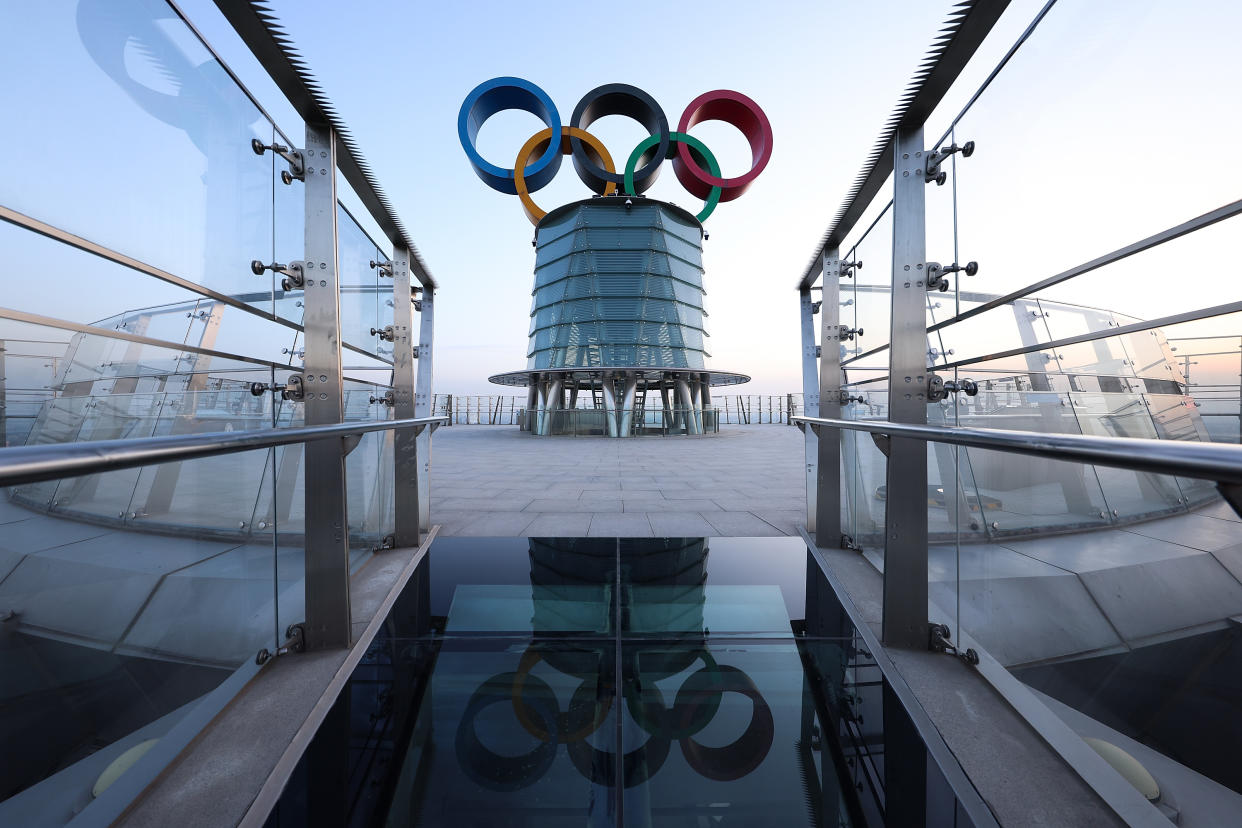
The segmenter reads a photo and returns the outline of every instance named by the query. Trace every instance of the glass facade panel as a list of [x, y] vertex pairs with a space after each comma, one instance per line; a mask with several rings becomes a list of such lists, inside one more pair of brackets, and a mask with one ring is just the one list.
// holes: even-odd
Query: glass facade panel
[[574, 230], [567, 232], [568, 219], [540, 225], [528, 353], [528, 368], [595, 367], [637, 367], [704, 368], [706, 355], [703, 304], [700, 229], [661, 204], [637, 205], [630, 209], [590, 204], [574, 208]]

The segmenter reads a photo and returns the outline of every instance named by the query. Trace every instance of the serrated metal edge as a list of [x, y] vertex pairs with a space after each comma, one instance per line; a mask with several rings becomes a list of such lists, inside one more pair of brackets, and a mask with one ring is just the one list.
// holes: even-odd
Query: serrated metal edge
[[845, 215], [854, 202], [878, 161], [890, 150], [895, 139], [897, 129], [902, 123], [913, 103], [918, 97], [925, 83], [959, 32], [962, 23], [973, 9], [985, 0], [962, 0], [953, 6], [947, 18], [900, 96], [893, 112], [887, 120], [884, 127], [831, 224], [824, 233], [798, 284], [798, 288], [810, 283], [826, 248]]
[[[307, 61], [296, 48], [293, 38], [277, 16], [269, 0], [215, 0], [217, 6], [247, 43], [305, 121], [328, 124], [338, 139], [338, 155], [357, 168], [376, 201], [382, 208], [395, 233], [388, 239], [394, 244], [399, 244], [409, 251], [412, 270], [425, 287], [435, 289], [437, 285], [420, 253], [396, 213], [391, 200], [379, 185], [371, 167], [362, 154], [350, 130], [312, 72]], [[268, 65], [264, 55], [258, 54], [243, 28], [238, 26], [238, 13], [244, 10], [249, 13], [260, 25], [286, 67]], [[282, 77], [286, 80], [296, 80], [295, 84], [282, 83]]]

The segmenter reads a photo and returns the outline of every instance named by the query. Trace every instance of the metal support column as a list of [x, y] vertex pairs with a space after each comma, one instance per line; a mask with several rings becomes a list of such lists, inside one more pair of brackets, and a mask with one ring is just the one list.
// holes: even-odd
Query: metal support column
[[[841, 327], [839, 323], [840, 263], [838, 250], [833, 248], [824, 251], [822, 258], [821, 301], [821, 320], [818, 409], [820, 417], [839, 418], [841, 413], [840, 396], [842, 375], [840, 364]], [[822, 548], [840, 547], [842, 534], [840, 505], [841, 457], [841, 436], [834, 430], [825, 430], [817, 440], [816, 487], [816, 545]]]
[[[434, 393], [433, 386], [433, 370], [434, 308], [435, 290], [425, 286], [421, 292], [419, 330], [417, 353], [417, 374], [415, 382], [415, 416], [421, 418], [433, 416]], [[430, 512], [430, 468], [432, 460], [432, 428], [427, 427], [417, 436], [417, 481], [419, 524], [422, 531], [429, 531], [431, 525]]]
[[718, 431], [718, 422], [715, 421], [714, 412], [708, 414], [711, 407], [710, 373], [705, 372], [700, 375], [701, 381], [700, 393], [704, 430], [714, 432]]
[[[899, 128], [895, 137], [892, 280], [889, 377], [889, 420], [900, 423], [925, 424], [928, 386], [926, 320], [925, 182], [923, 172], [923, 130], [921, 125], [914, 128]], [[928, 647], [927, 450], [924, 442], [894, 437], [891, 441], [886, 472], [885, 559], [883, 591], [883, 640], [886, 645], [924, 649]]]
[[637, 376], [635, 372], [626, 372], [623, 376], [623, 384], [622, 407], [620, 419], [619, 436], [630, 436], [633, 425], [633, 416], [637, 395]]
[[604, 373], [601, 383], [605, 414], [605, 421], [607, 425], [607, 436], [612, 437], [618, 437], [617, 416], [617, 403], [615, 393], [614, 376], [610, 373]]
[[[809, 286], [800, 290], [800, 307], [802, 358], [803, 414], [808, 417], [819, 417], [819, 384], [812, 299]], [[812, 534], [816, 532], [818, 441], [815, 432], [810, 428], [804, 428], [804, 457], [806, 466], [807, 530]]]
[[540, 434], [546, 436], [551, 434], [555, 429], [556, 416], [562, 407], [563, 399], [563, 381], [560, 376], [556, 376], [548, 382], [546, 397], [546, 403], [544, 407], [544, 415], [541, 425]]
[[687, 434], [699, 434], [698, 424], [693, 409], [693, 400], [689, 384], [684, 376], [677, 375], [675, 381], [677, 407], [683, 412], [683, 417]]
[[[415, 363], [414, 354], [417, 340], [414, 323], [414, 298], [411, 288], [410, 251], [397, 245], [393, 252], [392, 270], [393, 284], [393, 308], [394, 358], [392, 381], [394, 396], [393, 414], [396, 419], [416, 418], [415, 391]], [[420, 540], [420, 510], [417, 436], [406, 429], [394, 433], [394, 499], [395, 513], [394, 542], [397, 547], [418, 547]]]
[[[306, 124], [305, 230], [304, 367], [304, 419], [307, 426], [343, 423], [343, 392], [341, 350], [336, 181], [336, 141], [330, 126]], [[332, 438], [307, 442], [305, 469], [305, 640], [307, 649], [347, 647], [351, 644], [351, 620], [349, 590], [349, 559], [345, 451], [341, 438]]]

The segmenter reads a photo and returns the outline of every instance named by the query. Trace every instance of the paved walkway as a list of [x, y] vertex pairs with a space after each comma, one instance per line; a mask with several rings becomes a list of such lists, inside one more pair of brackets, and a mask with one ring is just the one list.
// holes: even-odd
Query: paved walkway
[[438, 429], [433, 442], [431, 517], [445, 535], [561, 537], [588, 536], [650, 537], [753, 536], [795, 535], [805, 519], [805, 488], [802, 434], [795, 427], [779, 425], [724, 426], [714, 436], [617, 439], [598, 437], [535, 437], [508, 426], [455, 426]]

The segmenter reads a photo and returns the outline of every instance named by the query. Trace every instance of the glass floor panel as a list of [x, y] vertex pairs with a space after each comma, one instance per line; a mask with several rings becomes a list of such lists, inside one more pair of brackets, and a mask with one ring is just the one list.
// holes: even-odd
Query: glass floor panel
[[[267, 825], [446, 826], [878, 826], [884, 822], [885, 717], [895, 721], [882, 676], [800, 538], [542, 539], [440, 538], [428, 551], [298, 766]], [[926, 824], [964, 825], [952, 795], [928, 785], [926, 800], [948, 802], [948, 812]], [[913, 749], [928, 780], [938, 778], [920, 746]]]

